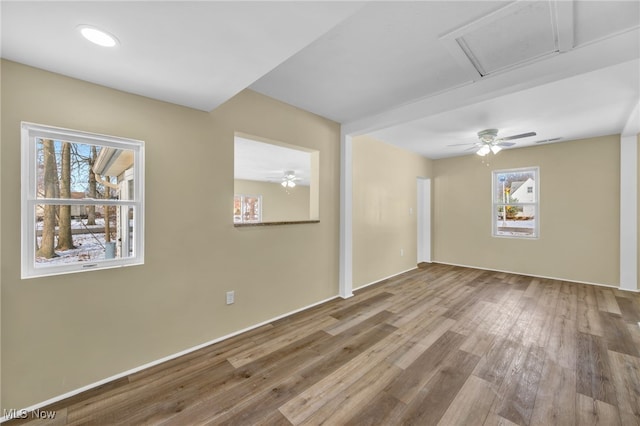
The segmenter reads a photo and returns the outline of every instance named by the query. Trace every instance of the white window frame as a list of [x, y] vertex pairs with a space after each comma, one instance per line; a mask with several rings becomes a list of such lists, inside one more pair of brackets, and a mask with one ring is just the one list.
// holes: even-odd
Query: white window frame
[[[21, 275], [22, 279], [89, 271], [144, 264], [144, 141], [98, 134], [26, 122], [21, 122], [21, 129], [21, 259]], [[36, 233], [36, 222], [35, 211], [38, 204], [89, 205], [103, 206], [110, 205], [125, 208], [134, 206], [134, 216], [134, 245], [132, 255], [128, 257], [55, 265], [36, 265], [35, 249]], [[133, 180], [134, 199], [107, 200], [103, 199], [45, 199], [37, 197], [37, 140], [41, 138], [130, 150], [134, 152]]]
[[[260, 223], [262, 222], [262, 195], [238, 194], [234, 194], [234, 198], [236, 197], [240, 197], [241, 208], [240, 217], [238, 220], [237, 217], [234, 213], [234, 224]], [[247, 206], [245, 202], [245, 198], [256, 198], [258, 201], [258, 218], [255, 220], [245, 220], [246, 208]]]
[[[538, 166], [519, 168], [495, 170], [492, 171], [492, 184], [491, 201], [492, 215], [492, 236], [499, 238], [534, 239], [538, 239], [540, 234], [540, 189], [540, 171]], [[509, 173], [518, 173], [521, 172], [535, 172], [534, 186], [535, 202], [511, 202], [507, 203], [499, 202], [494, 198], [500, 184], [497, 180], [498, 174]], [[506, 205], [519, 207], [530, 206], [534, 206], [534, 227], [532, 235], [512, 235], [498, 234], [498, 219], [497, 215], [498, 207], [502, 205]], [[506, 215], [506, 211], [502, 214]]]

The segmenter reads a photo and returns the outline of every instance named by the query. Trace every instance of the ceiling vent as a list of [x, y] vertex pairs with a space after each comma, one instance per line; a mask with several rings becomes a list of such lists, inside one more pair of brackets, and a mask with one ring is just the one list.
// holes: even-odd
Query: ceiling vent
[[469, 76], [474, 80], [487, 75], [530, 63], [573, 48], [573, 3], [569, 1], [547, 1], [541, 2], [519, 1], [511, 4], [447, 34], [440, 39], [463, 68], [467, 70]]

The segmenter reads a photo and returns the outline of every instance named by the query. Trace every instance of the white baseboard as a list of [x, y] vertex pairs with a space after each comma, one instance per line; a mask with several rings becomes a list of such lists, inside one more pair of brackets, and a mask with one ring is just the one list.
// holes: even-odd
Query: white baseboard
[[615, 286], [599, 283], [585, 281], [573, 280], [569, 280], [564, 278], [552, 277], [546, 276], [520, 272], [503, 270], [498, 269], [494, 269], [471, 265], [458, 264], [454, 263], [438, 261], [433, 261], [432, 263], [454, 266], [476, 269], [497, 272], [507, 273], [512, 274], [529, 276], [537, 278], [547, 279], [551, 279], [561, 281], [597, 286], [615, 289], [632, 292], [640, 292], [640, 290], [627, 289]]
[[[340, 297], [339, 294], [301, 308], [272, 318], [240, 330], [198, 345], [145, 364], [104, 379], [71, 391], [25, 408], [15, 411], [18, 412], [31, 412], [97, 387], [157, 365], [174, 359], [235, 336], [262, 326], [286, 317], [322, 304]], [[9, 415], [0, 417], [0, 424], [9, 420], [12, 418]]]
[[393, 278], [402, 274], [418, 269], [417, 266], [412, 268], [411, 268], [391, 275], [363, 285], [353, 289], [353, 291], [357, 291], [363, 289], [367, 287], [388, 279]]
[[[270, 323], [283, 318], [325, 303], [340, 297], [338, 294], [332, 297], [275, 317], [226, 335], [184, 350], [134, 368], [63, 394], [25, 408], [17, 411], [25, 410], [29, 412], [40, 409], [49, 405], [105, 384], [121, 378], [160, 364], [190, 353], [219, 342]], [[573, 280], [569, 280], [561, 278], [530, 274], [525, 274], [518, 272], [487, 268], [477, 266], [438, 261], [433, 261], [430, 263], [447, 265], [520, 275], [524, 275], [539, 278], [578, 283], [617, 289], [624, 291], [636, 292], [640, 292], [639, 290], [626, 289], [614, 286], [590, 282]], [[417, 269], [417, 266], [363, 285], [354, 289], [354, 292], [383, 281]], [[0, 423], [11, 420], [10, 416], [0, 417]]]

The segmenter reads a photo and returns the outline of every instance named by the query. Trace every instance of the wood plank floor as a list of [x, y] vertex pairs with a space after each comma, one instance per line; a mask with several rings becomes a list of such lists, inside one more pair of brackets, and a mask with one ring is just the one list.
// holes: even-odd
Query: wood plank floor
[[347, 300], [337, 299], [44, 408], [58, 412], [55, 420], [13, 420], [5, 424], [54, 424], [271, 425], [640, 425], [640, 295], [609, 288], [465, 268], [432, 264], [363, 289]]

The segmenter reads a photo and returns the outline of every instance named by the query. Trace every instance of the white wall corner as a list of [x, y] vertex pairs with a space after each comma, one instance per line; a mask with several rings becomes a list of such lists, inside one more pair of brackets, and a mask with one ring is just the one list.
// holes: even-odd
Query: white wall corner
[[640, 134], [640, 99], [638, 99], [635, 104], [634, 107], [629, 116], [621, 134], [623, 137], [632, 136], [637, 137], [638, 134]]
[[352, 220], [352, 171], [353, 167], [352, 160], [352, 140], [351, 136], [344, 133], [344, 128], [341, 129], [340, 162], [340, 235], [339, 242], [340, 246], [339, 255], [339, 295], [343, 298], [348, 298], [353, 296], [353, 243]]
[[[620, 251], [620, 288], [624, 290], [638, 291], [638, 191], [637, 185], [638, 169], [638, 143], [637, 134], [621, 136], [620, 147]], [[634, 112], [638, 111], [637, 107]]]

